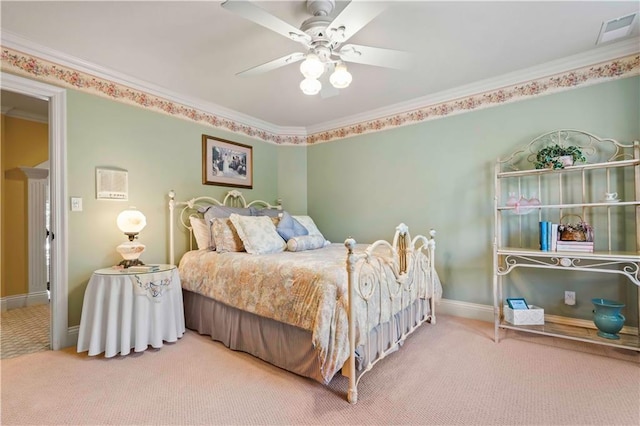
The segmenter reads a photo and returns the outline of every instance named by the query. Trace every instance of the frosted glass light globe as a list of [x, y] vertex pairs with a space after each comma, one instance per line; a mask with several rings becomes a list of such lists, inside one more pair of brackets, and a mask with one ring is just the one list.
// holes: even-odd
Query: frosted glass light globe
[[315, 95], [319, 93], [321, 89], [322, 85], [319, 80], [309, 78], [305, 78], [300, 84], [300, 88], [304, 94], [309, 95]]
[[340, 89], [345, 88], [349, 86], [352, 80], [352, 75], [348, 72], [345, 64], [341, 63], [335, 66], [335, 70], [330, 77], [330, 83], [336, 88]]
[[301, 73], [308, 79], [317, 79], [323, 74], [325, 66], [320, 60], [318, 56], [312, 53], [306, 55], [306, 59], [301, 63], [300, 68]]
[[146, 217], [139, 211], [133, 208], [131, 209], [125, 210], [120, 213], [117, 218], [117, 226], [123, 233], [128, 234], [132, 234], [139, 233], [146, 225]]

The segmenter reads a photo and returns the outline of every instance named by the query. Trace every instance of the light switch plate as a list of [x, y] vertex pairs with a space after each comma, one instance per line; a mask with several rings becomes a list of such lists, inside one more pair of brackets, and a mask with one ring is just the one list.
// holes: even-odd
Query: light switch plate
[[82, 198], [80, 197], [71, 197], [71, 211], [81, 211], [83, 210], [82, 203]]

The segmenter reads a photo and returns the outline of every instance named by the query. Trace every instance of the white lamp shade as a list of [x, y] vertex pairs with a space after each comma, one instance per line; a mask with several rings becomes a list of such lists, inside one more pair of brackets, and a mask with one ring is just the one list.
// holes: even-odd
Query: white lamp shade
[[319, 93], [321, 89], [322, 85], [319, 80], [309, 78], [305, 78], [300, 84], [300, 88], [304, 94], [309, 95], [315, 95]]
[[345, 88], [349, 86], [352, 80], [352, 75], [348, 72], [345, 64], [341, 63], [336, 65], [335, 70], [330, 77], [330, 83], [336, 88], [340, 89]]
[[323, 74], [325, 67], [324, 63], [321, 62], [317, 55], [311, 53], [306, 56], [306, 59], [302, 62], [300, 66], [300, 70], [304, 77], [308, 79], [317, 79]]
[[146, 225], [146, 217], [139, 211], [132, 208], [131, 209], [125, 210], [120, 213], [117, 218], [117, 226], [123, 233], [128, 234], [132, 234], [139, 233]]

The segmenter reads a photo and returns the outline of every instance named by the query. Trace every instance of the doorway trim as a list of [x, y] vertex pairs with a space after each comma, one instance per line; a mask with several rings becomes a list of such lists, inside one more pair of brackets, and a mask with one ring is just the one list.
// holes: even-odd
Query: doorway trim
[[0, 76], [0, 88], [44, 100], [49, 102], [48, 112], [50, 175], [51, 231], [50, 237], [51, 257], [51, 274], [50, 278], [51, 302], [50, 341], [52, 350], [58, 350], [73, 344], [69, 339], [68, 322], [68, 219], [65, 204], [67, 190], [66, 185], [66, 89], [3, 72]]

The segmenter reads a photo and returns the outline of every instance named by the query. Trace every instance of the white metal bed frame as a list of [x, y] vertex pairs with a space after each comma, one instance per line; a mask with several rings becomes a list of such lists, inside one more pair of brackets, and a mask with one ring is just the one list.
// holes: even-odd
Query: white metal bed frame
[[[395, 278], [395, 284], [386, 282], [389, 299], [378, 297], [380, 313], [385, 303], [390, 305], [397, 299], [403, 308], [410, 310], [407, 315], [392, 316], [387, 323], [377, 325], [386, 329], [390, 334], [394, 327], [399, 327], [400, 335], [387, 345], [379, 338], [377, 347], [373, 348], [367, 337], [362, 348], [368, 354], [367, 363], [359, 372], [356, 368], [356, 310], [355, 303], [349, 303], [348, 315], [349, 325], [349, 344], [350, 354], [341, 371], [349, 380], [347, 399], [353, 405], [358, 400], [357, 387], [361, 377], [380, 361], [403, 345], [404, 341], [424, 322], [436, 323], [435, 304], [435, 287], [436, 275], [434, 266], [435, 244], [435, 230], [430, 230], [428, 238], [420, 234], [412, 239], [405, 224], [400, 224], [396, 229], [392, 244], [384, 240], [379, 240], [369, 245], [364, 251], [356, 252], [356, 241], [349, 237], [345, 242], [347, 253], [345, 263], [348, 273], [349, 301], [355, 301], [357, 296], [369, 306], [375, 293], [381, 295], [385, 265], [390, 268]], [[179, 225], [189, 230], [190, 249], [192, 246], [192, 230], [188, 219], [197, 212], [198, 208], [208, 205], [243, 207], [255, 206], [283, 210], [280, 199], [275, 206], [260, 199], [247, 203], [241, 192], [237, 190], [230, 190], [221, 202], [211, 197], [203, 196], [180, 202], [175, 200], [175, 191], [169, 191], [170, 228], [169, 233], [170, 244], [169, 263], [175, 264], [175, 241], [174, 230], [177, 208], [178, 212]], [[387, 248], [392, 258], [376, 255], [375, 250], [380, 247]], [[429, 298], [429, 313], [417, 300]], [[425, 294], [420, 294], [413, 287], [419, 285], [423, 279]]]

